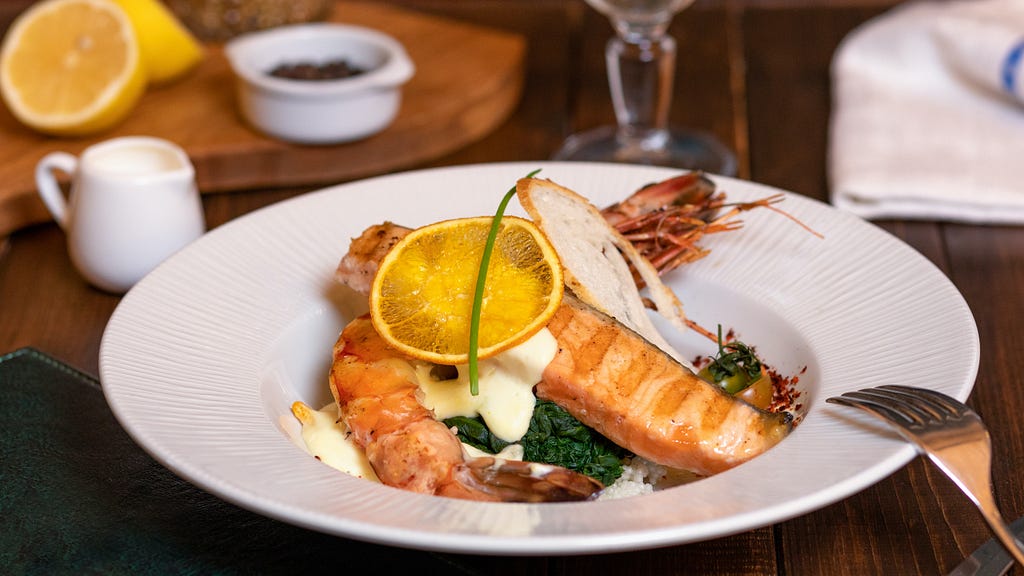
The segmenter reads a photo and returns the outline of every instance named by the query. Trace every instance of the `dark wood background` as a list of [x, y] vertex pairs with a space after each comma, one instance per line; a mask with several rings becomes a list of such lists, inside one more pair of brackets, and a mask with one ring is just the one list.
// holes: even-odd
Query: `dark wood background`
[[[740, 176], [827, 201], [826, 153], [831, 99], [829, 65], [837, 45], [850, 30], [899, 3], [895, 0], [701, 0], [676, 18], [671, 29], [680, 47], [672, 120], [677, 124], [710, 131], [738, 151]], [[770, 574], [787, 575], [944, 574], [990, 536], [970, 502], [935, 468], [920, 459], [860, 494], [815, 512], [775, 525], [712, 541], [648, 551], [596, 556], [533, 558], [465, 557], [466, 564], [492, 574]], [[613, 121], [604, 70], [603, 47], [612, 30], [605, 20], [579, 0], [401, 0], [397, 5], [517, 32], [530, 40], [526, 84], [521, 104], [510, 119], [490, 135], [460, 151], [420, 167], [499, 161], [547, 159], [569, 133]], [[1018, 419], [1024, 413], [1023, 358], [1024, 342], [1024, 230], [1015, 227], [975, 226], [929, 222], [885, 221], [877, 224], [912, 245], [945, 272], [962, 292], [975, 315], [981, 336], [982, 356], [977, 384], [970, 401], [989, 425], [994, 440], [996, 495], [1008, 519], [1024, 514], [1024, 431]], [[88, 288], [72, 269], [65, 252], [63, 232], [50, 223], [27, 229], [0, 241], [0, 354], [26, 345], [39, 348], [87, 372], [97, 374], [97, 354], [102, 331], [119, 298]], [[308, 189], [276, 189], [210, 195], [204, 200], [209, 227]], [[23, 1], [0, 3], [1, 22], [8, 22]]]

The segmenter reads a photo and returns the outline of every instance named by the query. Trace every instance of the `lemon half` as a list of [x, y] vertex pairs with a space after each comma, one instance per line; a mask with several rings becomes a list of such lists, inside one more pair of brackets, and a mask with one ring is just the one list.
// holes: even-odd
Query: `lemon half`
[[11, 26], [0, 48], [0, 94], [15, 117], [24, 124], [41, 132], [57, 135], [85, 135], [101, 131], [119, 122], [133, 109], [145, 89], [146, 77], [133, 27], [123, 10], [108, 0], [44, 0], [22, 13]]

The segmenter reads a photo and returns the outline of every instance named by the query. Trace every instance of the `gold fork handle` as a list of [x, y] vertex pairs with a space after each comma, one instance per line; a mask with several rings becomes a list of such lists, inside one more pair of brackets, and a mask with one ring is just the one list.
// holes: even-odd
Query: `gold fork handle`
[[990, 501], [987, 505], [976, 501], [976, 503], [990, 529], [994, 535], [1019, 565], [1024, 567], [1024, 544], [1017, 540], [1004, 521], [995, 505], [994, 500], [990, 494], [986, 499]]
[[994, 498], [991, 480], [991, 462], [989, 453], [979, 451], [967, 443], [928, 453], [930, 458], [976, 505], [993, 534], [1020, 566], [1024, 567], [1024, 544], [1017, 540], [1007, 526], [1000, 513]]

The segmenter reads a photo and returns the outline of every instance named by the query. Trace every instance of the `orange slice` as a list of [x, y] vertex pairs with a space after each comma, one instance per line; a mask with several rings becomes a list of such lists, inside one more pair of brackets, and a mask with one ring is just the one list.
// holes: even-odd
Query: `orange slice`
[[19, 121], [40, 132], [59, 135], [87, 135], [111, 127], [122, 119], [134, 108], [146, 85], [146, 76], [134, 30], [125, 12], [108, 0], [44, 0], [22, 13], [10, 28], [0, 48], [0, 93], [10, 110]]
[[[478, 272], [485, 244], [492, 222], [492, 217], [478, 217], [438, 222], [413, 231], [392, 248], [380, 265], [370, 292], [370, 310], [373, 323], [379, 334], [394, 347], [409, 356], [434, 363], [453, 365], [468, 362], [471, 315]], [[506, 216], [501, 222], [489, 264], [481, 310], [478, 358], [487, 358], [523, 342], [546, 325], [561, 302], [563, 287], [562, 269], [556, 252], [542, 232], [529, 220]]]

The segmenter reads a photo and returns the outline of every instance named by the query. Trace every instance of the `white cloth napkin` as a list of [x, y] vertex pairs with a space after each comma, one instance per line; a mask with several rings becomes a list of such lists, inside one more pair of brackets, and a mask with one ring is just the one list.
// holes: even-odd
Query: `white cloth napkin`
[[933, 0], [913, 2], [897, 7], [855, 29], [841, 44], [832, 63], [834, 104], [830, 130], [829, 172], [833, 204], [867, 218], [901, 218], [943, 220], [979, 223], [1024, 223], [1024, 0], [965, 0], [942, 2]]

